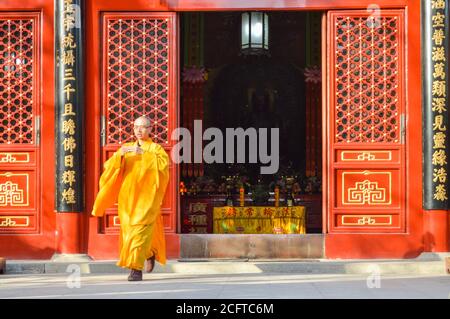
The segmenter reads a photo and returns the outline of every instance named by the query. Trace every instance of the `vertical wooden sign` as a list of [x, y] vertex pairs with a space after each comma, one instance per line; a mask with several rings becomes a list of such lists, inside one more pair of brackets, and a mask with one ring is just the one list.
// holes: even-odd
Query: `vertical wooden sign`
[[448, 53], [448, 2], [443, 0], [423, 0], [422, 5], [422, 46], [423, 72], [422, 76], [423, 94], [422, 98], [423, 112], [423, 187], [423, 208], [428, 209], [448, 209], [448, 180], [447, 176], [448, 168], [448, 141], [447, 137], [448, 119], [448, 65], [447, 61]]
[[83, 0], [56, 0], [55, 30], [56, 56], [56, 99], [55, 103], [56, 113], [56, 208], [57, 212], [82, 212], [84, 204], [83, 195], [83, 168], [82, 157], [83, 153], [82, 122], [84, 111], [83, 64], [83, 29], [82, 12]]

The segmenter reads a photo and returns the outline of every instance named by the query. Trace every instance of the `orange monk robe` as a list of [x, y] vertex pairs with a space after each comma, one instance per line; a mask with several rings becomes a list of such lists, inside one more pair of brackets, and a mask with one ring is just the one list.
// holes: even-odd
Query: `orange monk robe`
[[[162, 146], [149, 140], [140, 147], [144, 150], [142, 155], [130, 151], [121, 157], [120, 149], [114, 153], [112, 157], [104, 163], [104, 170], [100, 178], [99, 189], [91, 215], [99, 217], [103, 216], [106, 209], [117, 203], [121, 227], [120, 238], [120, 256], [117, 265], [123, 267], [139, 270], [143, 269], [145, 260], [155, 254], [156, 260], [162, 264], [166, 263], [164, 228], [160, 209], [169, 179], [169, 158]], [[123, 145], [128, 146], [137, 145], [135, 141]]]

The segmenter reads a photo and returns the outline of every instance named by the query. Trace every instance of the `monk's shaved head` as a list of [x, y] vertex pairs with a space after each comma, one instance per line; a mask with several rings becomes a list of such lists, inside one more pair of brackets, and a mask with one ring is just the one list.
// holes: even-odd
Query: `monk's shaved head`
[[134, 125], [141, 126], [150, 126], [151, 124], [151, 122], [149, 118], [145, 116], [142, 116], [138, 118], [134, 121]]
[[145, 116], [141, 116], [134, 121], [134, 125], [133, 130], [134, 130], [134, 134], [138, 140], [139, 144], [140, 144], [144, 141], [148, 140], [150, 138], [151, 130], [151, 122], [149, 118]]

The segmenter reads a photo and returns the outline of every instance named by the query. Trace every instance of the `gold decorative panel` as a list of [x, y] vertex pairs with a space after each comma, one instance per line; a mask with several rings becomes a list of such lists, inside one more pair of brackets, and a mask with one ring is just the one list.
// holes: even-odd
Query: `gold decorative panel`
[[344, 161], [391, 161], [392, 159], [392, 152], [390, 151], [342, 151], [341, 154], [341, 160]]
[[392, 202], [391, 193], [392, 195], [392, 179], [391, 172], [385, 172], [364, 171], [360, 172], [342, 172], [342, 204], [347, 205], [390, 205]]
[[30, 221], [29, 216], [0, 216], [0, 227], [27, 227], [30, 225]]
[[29, 163], [30, 161], [30, 157], [29, 153], [16, 153], [18, 152], [10, 153], [9, 152], [3, 153], [4, 152], [0, 153], [0, 163]]
[[341, 215], [341, 225], [344, 226], [388, 226], [392, 225], [392, 215]]
[[0, 207], [9, 206], [13, 207], [24, 206], [29, 206], [28, 197], [29, 199], [29, 175], [24, 173], [14, 173], [8, 172], [0, 175]]

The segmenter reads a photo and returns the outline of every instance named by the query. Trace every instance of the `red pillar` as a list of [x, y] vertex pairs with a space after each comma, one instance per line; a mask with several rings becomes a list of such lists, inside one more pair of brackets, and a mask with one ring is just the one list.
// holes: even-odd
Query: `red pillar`
[[83, 214], [79, 212], [64, 212], [62, 213], [57, 213], [56, 216], [56, 254], [82, 254], [82, 230]]
[[430, 211], [424, 211], [424, 241], [425, 251], [432, 252], [450, 252], [450, 242], [449, 244], [450, 236], [450, 224], [449, 211], [445, 210], [432, 210]]

